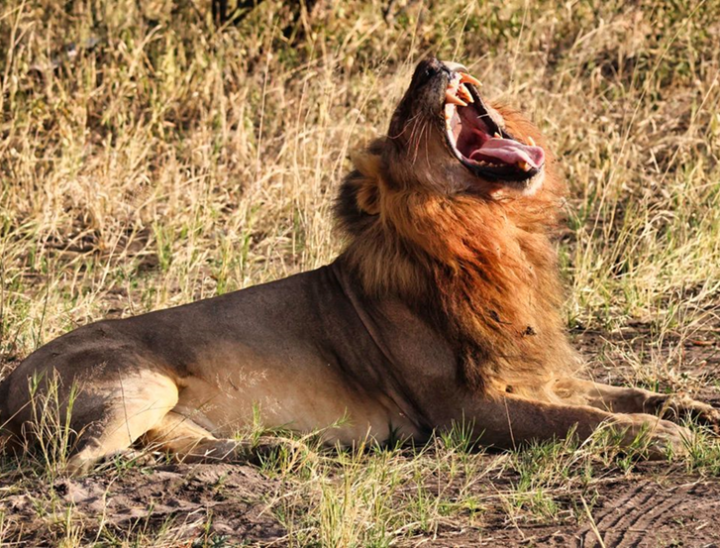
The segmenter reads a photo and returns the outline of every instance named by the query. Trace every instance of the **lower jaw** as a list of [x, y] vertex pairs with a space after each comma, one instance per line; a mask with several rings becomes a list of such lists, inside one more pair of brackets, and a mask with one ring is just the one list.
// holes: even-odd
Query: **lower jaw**
[[538, 173], [528, 180], [521, 182], [517, 182], [495, 183], [494, 187], [490, 192], [491, 196], [498, 198], [508, 195], [514, 194], [517, 195], [518, 193], [523, 196], [530, 197], [537, 193], [544, 183], [545, 174], [545, 170], [541, 169]]

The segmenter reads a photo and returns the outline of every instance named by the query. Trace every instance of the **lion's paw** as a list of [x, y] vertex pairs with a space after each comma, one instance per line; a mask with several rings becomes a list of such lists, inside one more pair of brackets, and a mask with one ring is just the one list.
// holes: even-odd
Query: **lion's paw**
[[686, 396], [670, 395], [667, 396], [663, 395], [652, 399], [650, 403], [661, 416], [665, 419], [678, 421], [689, 417], [695, 420], [700, 424], [711, 427], [715, 434], [720, 435], [720, 410], [706, 403], [695, 400]]
[[624, 444], [629, 447], [639, 447], [645, 452], [649, 460], [663, 460], [671, 456], [676, 457], [688, 455], [688, 446], [693, 437], [693, 433], [688, 428], [667, 420], [660, 419], [652, 415], [642, 414], [628, 414], [626, 415], [619, 415], [617, 421], [613, 423], [614, 427], [625, 429]]

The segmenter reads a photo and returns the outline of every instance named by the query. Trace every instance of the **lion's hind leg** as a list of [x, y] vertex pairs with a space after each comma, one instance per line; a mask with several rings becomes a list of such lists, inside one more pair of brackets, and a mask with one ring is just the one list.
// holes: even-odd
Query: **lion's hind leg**
[[147, 446], [154, 447], [172, 454], [178, 461], [191, 463], [202, 462], [258, 462], [259, 458], [277, 448], [282, 443], [277, 440], [262, 438], [255, 443], [244, 440], [238, 440], [227, 438], [217, 438], [211, 432], [199, 425], [191, 419], [179, 413], [173, 411], [166, 414], [159, 423], [149, 430], [143, 439]]
[[71, 424], [80, 435], [77, 447], [67, 463], [66, 472], [73, 475], [88, 473], [94, 464], [101, 459], [127, 449], [139, 438], [162, 421], [167, 414], [178, 403], [178, 388], [170, 378], [160, 373], [145, 372], [140, 375], [118, 381], [105, 381], [87, 387], [82, 391], [73, 406]]

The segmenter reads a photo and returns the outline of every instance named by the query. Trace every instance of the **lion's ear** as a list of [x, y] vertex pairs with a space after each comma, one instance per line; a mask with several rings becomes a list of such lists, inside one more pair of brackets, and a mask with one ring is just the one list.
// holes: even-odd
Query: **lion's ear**
[[352, 156], [352, 160], [360, 176], [353, 181], [356, 188], [356, 196], [357, 206], [364, 212], [371, 215], [376, 215], [380, 213], [380, 191], [381, 180], [380, 176], [381, 166], [381, 160], [379, 155], [367, 152]]
[[360, 183], [356, 196], [358, 207], [363, 211], [371, 215], [376, 215], [380, 213], [380, 203], [379, 188], [376, 180], [371, 180], [367, 178], [364, 178], [359, 181]]

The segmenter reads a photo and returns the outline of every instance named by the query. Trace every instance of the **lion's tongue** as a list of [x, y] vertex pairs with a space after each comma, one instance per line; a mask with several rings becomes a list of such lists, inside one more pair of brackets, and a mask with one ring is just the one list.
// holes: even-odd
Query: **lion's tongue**
[[504, 163], [512, 165], [516, 165], [524, 161], [533, 168], [538, 168], [544, 164], [544, 153], [543, 149], [537, 146], [528, 146], [511, 139], [503, 139], [493, 138], [488, 140], [478, 149], [472, 152], [470, 158], [474, 160], [499, 160]]

